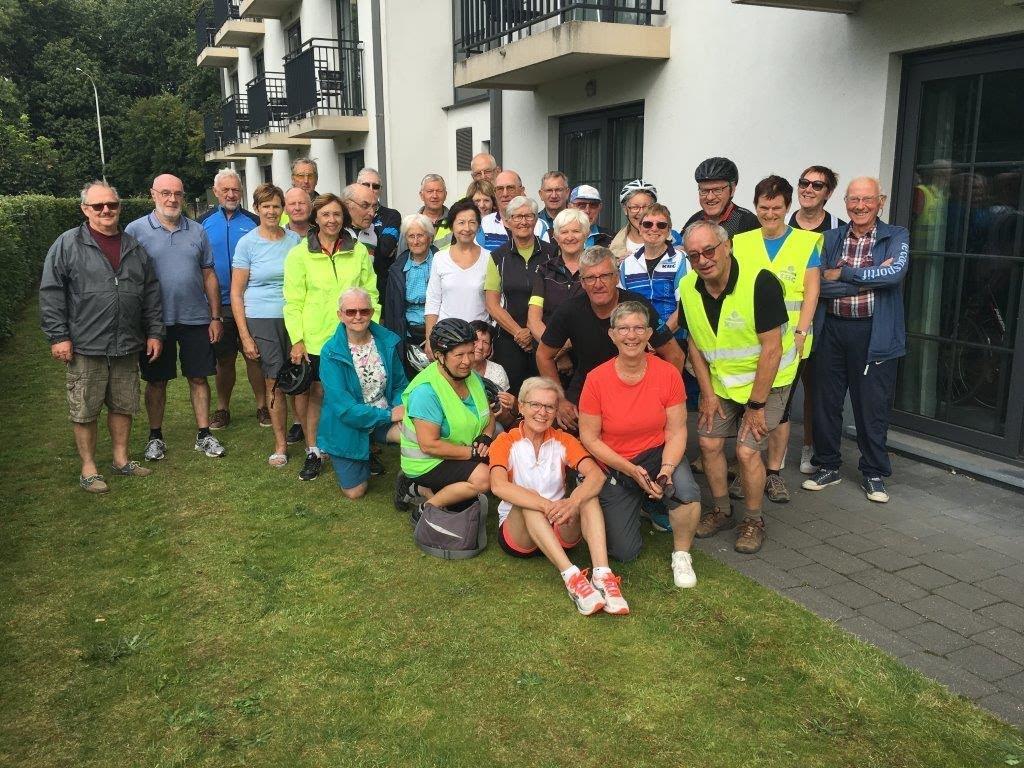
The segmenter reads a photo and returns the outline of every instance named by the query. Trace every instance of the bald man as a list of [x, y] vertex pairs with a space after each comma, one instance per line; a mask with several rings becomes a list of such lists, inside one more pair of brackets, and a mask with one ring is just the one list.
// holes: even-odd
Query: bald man
[[[497, 210], [485, 216], [482, 220], [476, 238], [477, 244], [493, 252], [510, 241], [510, 234], [503, 220], [509, 202], [518, 196], [525, 195], [525, 189], [519, 174], [511, 170], [504, 170], [497, 174], [494, 181], [495, 193], [498, 205]], [[534, 230], [536, 235], [544, 241], [549, 241], [548, 225], [538, 217]]]
[[486, 153], [479, 153], [472, 158], [470, 165], [471, 175], [475, 181], [485, 180], [493, 184], [497, 175], [502, 170], [493, 155]]
[[223, 457], [225, 448], [211, 433], [209, 427], [210, 388], [207, 379], [216, 373], [216, 358], [213, 345], [220, 339], [223, 329], [220, 295], [209, 238], [203, 225], [183, 215], [184, 188], [180, 179], [170, 174], [161, 174], [154, 179], [151, 190], [155, 211], [130, 223], [125, 230], [143, 245], [153, 264], [159, 281], [166, 335], [161, 354], [153, 361], [140, 356], [141, 377], [146, 381], [145, 400], [150, 426], [150, 433], [144, 457], [151, 461], [164, 459], [167, 448], [161, 431], [165, 408], [167, 382], [177, 377], [177, 361], [180, 357], [181, 372], [188, 379], [193, 410], [198, 430], [194, 448], [212, 458]]
[[909, 232], [903, 227], [888, 224], [880, 218], [886, 199], [876, 178], [862, 177], [850, 181], [844, 198], [850, 223], [825, 232], [821, 263], [821, 286], [814, 341], [815, 391], [813, 423], [815, 473], [802, 483], [804, 489], [818, 491], [840, 482], [842, 424], [844, 399], [849, 390], [860, 453], [861, 487], [870, 501], [882, 503], [890, 500], [882, 479], [892, 474], [886, 442], [899, 358], [906, 354], [906, 337], [901, 287], [909, 266]]

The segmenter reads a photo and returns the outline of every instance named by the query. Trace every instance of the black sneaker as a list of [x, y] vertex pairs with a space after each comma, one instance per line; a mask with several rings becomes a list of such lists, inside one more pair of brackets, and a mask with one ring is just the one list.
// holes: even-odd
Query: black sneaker
[[841, 477], [837, 469], [832, 469], [820, 468], [810, 477], [802, 482], [802, 488], [807, 490], [818, 491], [841, 482]]
[[303, 466], [299, 473], [298, 473], [300, 480], [307, 481], [315, 479], [320, 475], [322, 464], [322, 457], [310, 451], [307, 455]]
[[300, 423], [296, 422], [291, 425], [288, 431], [286, 438], [287, 444], [295, 444], [303, 441], [304, 435], [302, 427]]
[[381, 476], [386, 474], [387, 469], [377, 454], [371, 453], [369, 459], [369, 471], [371, 476]]
[[394, 505], [397, 511], [407, 511], [415, 497], [415, 489], [409, 478], [400, 469], [396, 478], [394, 496]]
[[881, 477], [864, 477], [861, 487], [864, 491], [868, 500], [879, 503], [887, 503], [890, 497], [885, 488], [884, 483]]
[[422, 513], [422, 504], [413, 506], [410, 512], [410, 518], [412, 523], [414, 527], [417, 525]]

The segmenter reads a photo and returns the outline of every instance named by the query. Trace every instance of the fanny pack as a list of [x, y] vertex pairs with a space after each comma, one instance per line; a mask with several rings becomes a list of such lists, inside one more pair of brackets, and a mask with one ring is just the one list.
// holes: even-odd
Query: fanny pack
[[426, 554], [446, 560], [464, 559], [476, 556], [484, 550], [487, 543], [486, 528], [487, 498], [480, 495], [471, 505], [460, 511], [453, 511], [435, 506], [427, 502], [423, 504], [422, 511], [414, 530], [414, 542]]

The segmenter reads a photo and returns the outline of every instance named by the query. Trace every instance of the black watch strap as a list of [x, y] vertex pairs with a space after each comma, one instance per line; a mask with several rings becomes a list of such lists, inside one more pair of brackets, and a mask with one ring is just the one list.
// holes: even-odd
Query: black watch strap
[[765, 402], [759, 402], [752, 400], [748, 400], [746, 404], [746, 408], [752, 410], [760, 410], [764, 408], [766, 404]]

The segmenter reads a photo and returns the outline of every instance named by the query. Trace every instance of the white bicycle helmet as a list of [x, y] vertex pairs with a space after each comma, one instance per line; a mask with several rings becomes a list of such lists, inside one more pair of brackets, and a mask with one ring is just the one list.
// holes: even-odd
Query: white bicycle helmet
[[619, 196], [619, 200], [620, 204], [625, 202], [636, 193], [643, 192], [649, 194], [653, 197], [656, 203], [658, 199], [657, 187], [641, 178], [627, 182], [621, 190]]

